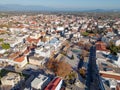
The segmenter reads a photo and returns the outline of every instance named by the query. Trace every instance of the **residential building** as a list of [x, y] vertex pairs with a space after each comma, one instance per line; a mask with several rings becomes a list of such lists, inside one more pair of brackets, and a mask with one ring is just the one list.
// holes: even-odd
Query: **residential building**
[[38, 90], [42, 90], [49, 84], [50, 80], [50, 78], [44, 75], [40, 74], [31, 82], [31, 87]]
[[22, 68], [23, 67], [28, 63], [27, 60], [26, 56], [20, 56], [14, 59], [14, 63], [18, 65], [18, 67]]
[[1, 80], [2, 85], [8, 85], [12, 86], [12, 90], [14, 90], [14, 88], [18, 87], [20, 83], [21, 79], [19, 74], [11, 72], [9, 72], [6, 76], [2, 77]]
[[43, 66], [46, 61], [45, 62], [45, 57], [38, 55], [40, 54], [35, 54], [34, 56], [30, 56], [28, 59], [29, 63], [34, 65]]

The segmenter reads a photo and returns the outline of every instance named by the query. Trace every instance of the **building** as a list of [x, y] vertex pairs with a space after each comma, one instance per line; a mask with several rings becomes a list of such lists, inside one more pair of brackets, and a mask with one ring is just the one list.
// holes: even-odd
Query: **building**
[[56, 77], [53, 81], [50, 82], [44, 90], [60, 90], [62, 86], [63, 81], [60, 77]]
[[100, 41], [96, 42], [95, 46], [96, 44], [96, 52], [99, 53], [107, 54], [107, 55], [111, 52], [107, 49], [106, 45], [107, 47], [106, 43], [102, 42], [103, 41]]
[[117, 85], [117, 81], [113, 79], [109, 79], [110, 87], [111, 89], [115, 89]]
[[19, 86], [21, 79], [20, 80], [20, 75], [16, 73], [9, 72], [7, 75], [1, 78], [1, 82], [3, 86], [9, 85], [7, 86], [12, 86], [12, 88], [14, 88], [18, 86]]
[[29, 59], [29, 63], [35, 65], [41, 66], [44, 65], [45, 61], [45, 57], [43, 57], [37, 54], [33, 55], [35, 56], [30, 56]]
[[96, 50], [104, 51], [108, 50], [106, 48], [106, 44], [103, 42], [100, 41], [96, 43]]
[[18, 64], [18, 67], [22, 68], [23, 67], [27, 64], [27, 60], [26, 56], [21, 56], [16, 58], [15, 57], [14, 62], [17, 66]]
[[60, 54], [59, 53], [55, 59], [55, 60], [59, 61], [63, 59], [64, 57], [64, 55]]
[[119, 67], [120, 67], [120, 55], [117, 60], [118, 61], [114, 61], [115, 64]]
[[35, 49], [35, 52], [41, 56], [46, 57], [50, 57], [50, 51], [51, 47], [49, 46], [45, 46], [44, 48], [40, 47]]
[[118, 84], [117, 85], [116, 90], [120, 90], [120, 83]]
[[38, 90], [38, 89], [42, 90], [47, 86], [50, 81], [50, 78], [41, 74], [38, 74], [40, 75], [36, 77], [31, 83], [32, 88], [37, 89]]
[[101, 76], [105, 79], [103, 80], [108, 80], [110, 89], [113, 90], [120, 90], [119, 88], [120, 88], [119, 86], [120, 82], [120, 74], [118, 73], [110, 72], [100, 71]]
[[0, 54], [4, 54], [6, 51], [4, 48], [3, 50], [0, 46]]
[[115, 45], [118, 46], [120, 45], [120, 40], [116, 40]]
[[60, 42], [57, 38], [53, 38], [53, 39], [49, 41], [49, 44], [55, 47], [56, 50], [61, 44]]

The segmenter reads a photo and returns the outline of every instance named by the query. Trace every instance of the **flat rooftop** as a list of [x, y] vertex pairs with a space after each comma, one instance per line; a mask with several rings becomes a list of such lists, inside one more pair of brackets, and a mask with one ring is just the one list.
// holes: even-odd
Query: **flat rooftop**
[[39, 61], [44, 59], [44, 57], [40, 56], [36, 57], [38, 56], [31, 56], [28, 58], [32, 59], [37, 60]]

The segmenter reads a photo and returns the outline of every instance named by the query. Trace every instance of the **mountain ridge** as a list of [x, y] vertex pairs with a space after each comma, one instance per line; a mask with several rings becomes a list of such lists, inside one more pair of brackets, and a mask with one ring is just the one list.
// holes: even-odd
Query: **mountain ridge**
[[74, 11], [89, 12], [118, 12], [116, 11], [120, 12], [120, 9], [88, 9], [74, 8], [57, 8], [49, 7], [40, 5], [34, 6], [36, 5], [26, 5], [12, 4], [8, 4], [4, 5], [0, 5], [0, 11]]

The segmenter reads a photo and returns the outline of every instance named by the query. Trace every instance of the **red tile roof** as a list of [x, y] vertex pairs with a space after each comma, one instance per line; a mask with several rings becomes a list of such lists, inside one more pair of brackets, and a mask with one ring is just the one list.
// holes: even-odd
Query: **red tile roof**
[[108, 32], [113, 32], [112, 28], [108, 28], [108, 30], [107, 28]]
[[112, 73], [100, 72], [100, 75], [103, 77], [109, 78], [113, 78], [117, 80], [120, 80], [120, 75], [119, 75]]
[[15, 58], [19, 56], [21, 52], [16, 52], [11, 54], [10, 53], [9, 58]]
[[33, 42], [38, 43], [39, 42], [39, 38], [37, 39], [33, 39], [29, 37], [28, 36], [27, 41], [31, 43]]
[[62, 79], [58, 77], [56, 78], [48, 84], [48, 86], [44, 89], [47, 90], [55, 90], [55, 89], [61, 80]]
[[42, 35], [43, 35], [47, 34], [44, 32], [39, 33]]
[[103, 42], [99, 41], [96, 43], [96, 49], [99, 50], [103, 51], [107, 51], [106, 46], [107, 45]]
[[27, 54], [29, 51], [27, 48], [24, 52], [24, 54]]
[[24, 60], [25, 56], [20, 56], [22, 57], [19, 57], [15, 59], [14, 60], [14, 61], [19, 62], [25, 61]]
[[120, 84], [117, 84], [116, 90], [120, 90]]
[[36, 48], [36, 46], [32, 46], [34, 45], [27, 47], [27, 49], [22, 53], [26, 54], [30, 52], [30, 50]]

